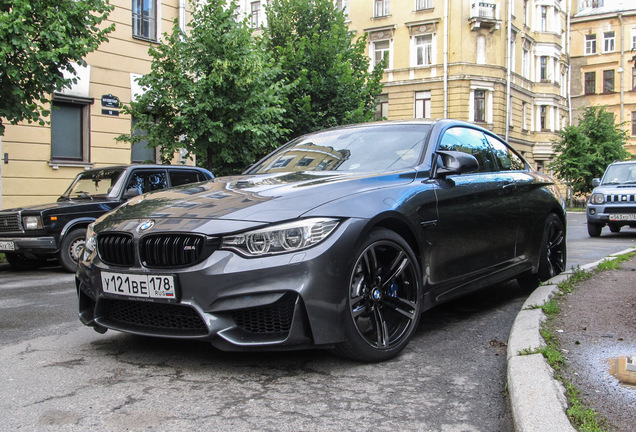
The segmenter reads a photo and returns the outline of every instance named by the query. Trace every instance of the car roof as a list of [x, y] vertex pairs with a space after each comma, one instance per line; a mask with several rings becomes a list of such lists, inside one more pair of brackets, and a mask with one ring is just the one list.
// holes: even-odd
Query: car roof
[[144, 169], [187, 169], [201, 171], [206, 172], [206, 169], [194, 166], [178, 165], [149, 164], [132, 164], [128, 165], [117, 165], [100, 167], [96, 167], [83, 171], [85, 172], [106, 170], [113, 169], [130, 170], [139, 168]]

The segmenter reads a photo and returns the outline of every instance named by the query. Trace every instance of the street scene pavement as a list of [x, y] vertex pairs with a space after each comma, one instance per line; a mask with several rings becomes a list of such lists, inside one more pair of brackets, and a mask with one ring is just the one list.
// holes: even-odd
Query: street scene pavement
[[[1, 373], [0, 413], [3, 417], [0, 430], [76, 431], [83, 430], [121, 431], [156, 430], [335, 430], [510, 431], [516, 430], [506, 388], [506, 344], [514, 321], [528, 295], [515, 282], [495, 286], [426, 312], [413, 341], [398, 359], [378, 364], [361, 364], [337, 358], [324, 351], [305, 351], [282, 353], [223, 353], [201, 343], [144, 338], [113, 332], [100, 335], [78, 323], [74, 278], [55, 267], [20, 274], [0, 264], [0, 329], [0, 361], [4, 366]], [[635, 229], [590, 240], [585, 231], [585, 214], [575, 214], [568, 217], [570, 265], [581, 266], [630, 247], [636, 243]]]

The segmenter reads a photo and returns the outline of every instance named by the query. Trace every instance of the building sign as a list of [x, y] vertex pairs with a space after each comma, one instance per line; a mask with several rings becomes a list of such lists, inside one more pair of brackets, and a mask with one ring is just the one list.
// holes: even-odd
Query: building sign
[[111, 94], [106, 95], [102, 95], [101, 100], [102, 110], [102, 114], [105, 115], [115, 116], [119, 116], [119, 112], [116, 108], [120, 108], [120, 105], [118, 97]]

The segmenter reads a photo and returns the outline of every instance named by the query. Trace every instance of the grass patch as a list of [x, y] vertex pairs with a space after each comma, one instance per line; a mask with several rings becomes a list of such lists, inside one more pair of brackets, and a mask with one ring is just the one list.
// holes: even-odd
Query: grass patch
[[6, 257], [4, 253], [0, 253], [0, 263], [7, 263]]
[[[559, 348], [559, 341], [551, 326], [554, 319], [560, 312], [558, 298], [555, 297], [538, 308], [542, 309], [548, 318], [542, 327], [541, 334], [547, 345], [529, 352], [524, 352], [520, 354], [542, 354], [551, 367], [555, 372], [555, 378], [561, 382], [565, 388], [568, 401], [567, 415], [576, 430], [582, 432], [604, 432], [608, 430], [607, 421], [594, 410], [584, 406], [580, 398], [579, 391], [560, 373], [566, 367], [566, 360]], [[605, 260], [592, 272], [587, 272], [577, 268], [569, 279], [557, 285], [560, 291], [559, 296], [574, 292], [577, 284], [588, 279], [597, 273], [608, 270], [613, 270], [619, 268], [620, 264], [636, 256], [636, 251], [620, 256], [613, 260]]]

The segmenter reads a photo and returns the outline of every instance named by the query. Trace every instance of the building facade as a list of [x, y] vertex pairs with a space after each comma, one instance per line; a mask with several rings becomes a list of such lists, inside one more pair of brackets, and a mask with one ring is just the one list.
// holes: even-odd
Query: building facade
[[[8, 125], [0, 143], [0, 208], [4, 209], [53, 201], [63, 193], [77, 173], [86, 168], [157, 160], [156, 150], [141, 143], [131, 148], [131, 144], [114, 141], [116, 136], [130, 133], [134, 120], [120, 110], [120, 103], [129, 103], [141, 90], [135, 81], [137, 77], [150, 71], [149, 45], [160, 43], [162, 34], [171, 30], [173, 20], [178, 19], [184, 24], [188, 18], [184, 0], [111, 0], [114, 9], [105, 25], [115, 22], [115, 29], [109, 36], [109, 41], [86, 57], [87, 68], [76, 67], [79, 77], [78, 82], [69, 89], [53, 95], [52, 112], [49, 125], [30, 124]], [[173, 163], [183, 162], [178, 156]]]
[[616, 121], [623, 125], [629, 136], [627, 151], [636, 155], [636, 3], [632, 0], [580, 0], [571, 20], [571, 33], [572, 49], [571, 53], [572, 77], [571, 95], [573, 115], [575, 118], [582, 108], [589, 106], [606, 106], [614, 115]]

